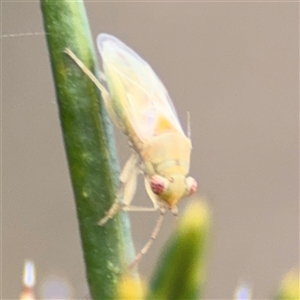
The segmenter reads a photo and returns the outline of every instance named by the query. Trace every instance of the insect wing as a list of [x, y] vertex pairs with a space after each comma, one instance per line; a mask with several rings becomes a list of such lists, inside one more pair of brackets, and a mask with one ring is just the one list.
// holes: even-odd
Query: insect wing
[[124, 96], [122, 102], [123, 107], [126, 115], [122, 117], [130, 120], [135, 131], [141, 140], [145, 140], [154, 135], [161, 134], [168, 131], [176, 131], [184, 135], [183, 131], [179, 122], [177, 115], [167, 91], [162, 83], [147, 62], [146, 62], [137, 54], [131, 49], [115, 37], [107, 34], [100, 34], [97, 39], [97, 44], [102, 58], [104, 71], [107, 78], [109, 89], [113, 89], [115, 87], [110, 85], [110, 82], [116, 82], [121, 85], [121, 89]]

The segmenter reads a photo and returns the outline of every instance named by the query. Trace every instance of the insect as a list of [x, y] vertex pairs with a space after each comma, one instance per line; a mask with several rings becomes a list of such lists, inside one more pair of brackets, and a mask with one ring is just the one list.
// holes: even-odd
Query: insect
[[[131, 211], [160, 211], [160, 216], [150, 238], [131, 265], [134, 266], [147, 251], [159, 232], [165, 213], [169, 209], [177, 217], [177, 204], [182, 198], [192, 195], [197, 190], [197, 183], [195, 179], [187, 176], [190, 165], [191, 143], [190, 136], [185, 134], [180, 124], [171, 100], [166, 89], [149, 64], [143, 60], [140, 56], [122, 42], [113, 36], [106, 34], [100, 34], [97, 38], [97, 44], [102, 60], [104, 75], [100, 82], [82, 63], [70, 49], [65, 50], [82, 69], [94, 82], [101, 91], [108, 113], [113, 122], [128, 138], [133, 151], [131, 156], [126, 163], [120, 175], [120, 185], [115, 202], [109, 210], [104, 218], [99, 221], [99, 225], [103, 225], [118, 212], [122, 210]], [[146, 191], [153, 203], [153, 207], [146, 208], [130, 206], [135, 193], [138, 173], [143, 173]], [[123, 202], [119, 202], [123, 194]]]

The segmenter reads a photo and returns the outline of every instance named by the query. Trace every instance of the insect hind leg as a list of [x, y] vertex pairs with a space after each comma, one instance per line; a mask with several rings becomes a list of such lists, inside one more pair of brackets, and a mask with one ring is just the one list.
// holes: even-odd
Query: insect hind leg
[[109, 98], [109, 94], [105, 87], [102, 84], [96, 77], [72, 51], [68, 48], [66, 48], [64, 52], [69, 55], [72, 59], [81, 69], [94, 83], [99, 89], [100, 90], [105, 101], [107, 102]]

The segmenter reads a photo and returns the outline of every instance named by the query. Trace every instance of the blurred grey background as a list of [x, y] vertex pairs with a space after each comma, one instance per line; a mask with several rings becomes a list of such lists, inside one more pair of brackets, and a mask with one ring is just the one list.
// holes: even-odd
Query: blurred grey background
[[[168, 89], [184, 128], [186, 123], [186, 111], [191, 111], [193, 148], [191, 173], [199, 182], [199, 194], [207, 199], [213, 213], [213, 227], [205, 299], [230, 299], [237, 284], [244, 280], [254, 288], [253, 299], [266, 299], [273, 293], [283, 275], [291, 268], [299, 265], [299, 152], [299, 3], [257, 2], [226, 3], [150, 2], [145, 3], [85, 2], [94, 38], [102, 31], [115, 35], [135, 50], [151, 64]], [[33, 259], [37, 267], [39, 298], [44, 280], [55, 277], [69, 282], [73, 298], [80, 299], [87, 295], [78, 228], [58, 117], [45, 37], [41, 36], [2, 38], [2, 107], [3, 137], [2, 242], [2, 295], [4, 299], [17, 299], [21, 288], [21, 275], [24, 259]], [[44, 31], [38, 2], [2, 2], [2, 35]], [[174, 228], [173, 216], [168, 216], [157, 240], [139, 267], [144, 278], [149, 278], [162, 247]], [[137, 251], [148, 238], [157, 218], [157, 214], [131, 213], [132, 230]], [[125, 137], [115, 130], [121, 165], [130, 154]], [[141, 180], [136, 199], [143, 199], [142, 203], [149, 204]], [[179, 205], [182, 212], [187, 201]]]

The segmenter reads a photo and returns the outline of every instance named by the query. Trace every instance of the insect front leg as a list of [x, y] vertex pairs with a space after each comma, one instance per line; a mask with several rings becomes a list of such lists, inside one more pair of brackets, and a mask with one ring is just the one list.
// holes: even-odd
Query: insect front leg
[[[116, 199], [114, 203], [106, 214], [106, 216], [98, 222], [98, 225], [102, 226], [117, 213], [122, 210], [126, 210], [129, 206], [134, 196], [136, 189], [137, 182], [137, 178], [139, 171], [139, 158], [134, 152], [131, 156], [126, 163], [121, 173], [120, 178], [120, 186], [116, 195]], [[119, 199], [123, 196], [123, 201], [121, 204]]]
[[153, 243], [157, 236], [159, 232], [163, 221], [165, 216], [166, 210], [164, 207], [161, 207], [160, 210], [160, 215], [155, 226], [153, 231], [148, 241], [136, 256], [133, 262], [129, 265], [128, 269], [132, 269], [133, 267], [137, 265], [140, 260], [147, 252]]

